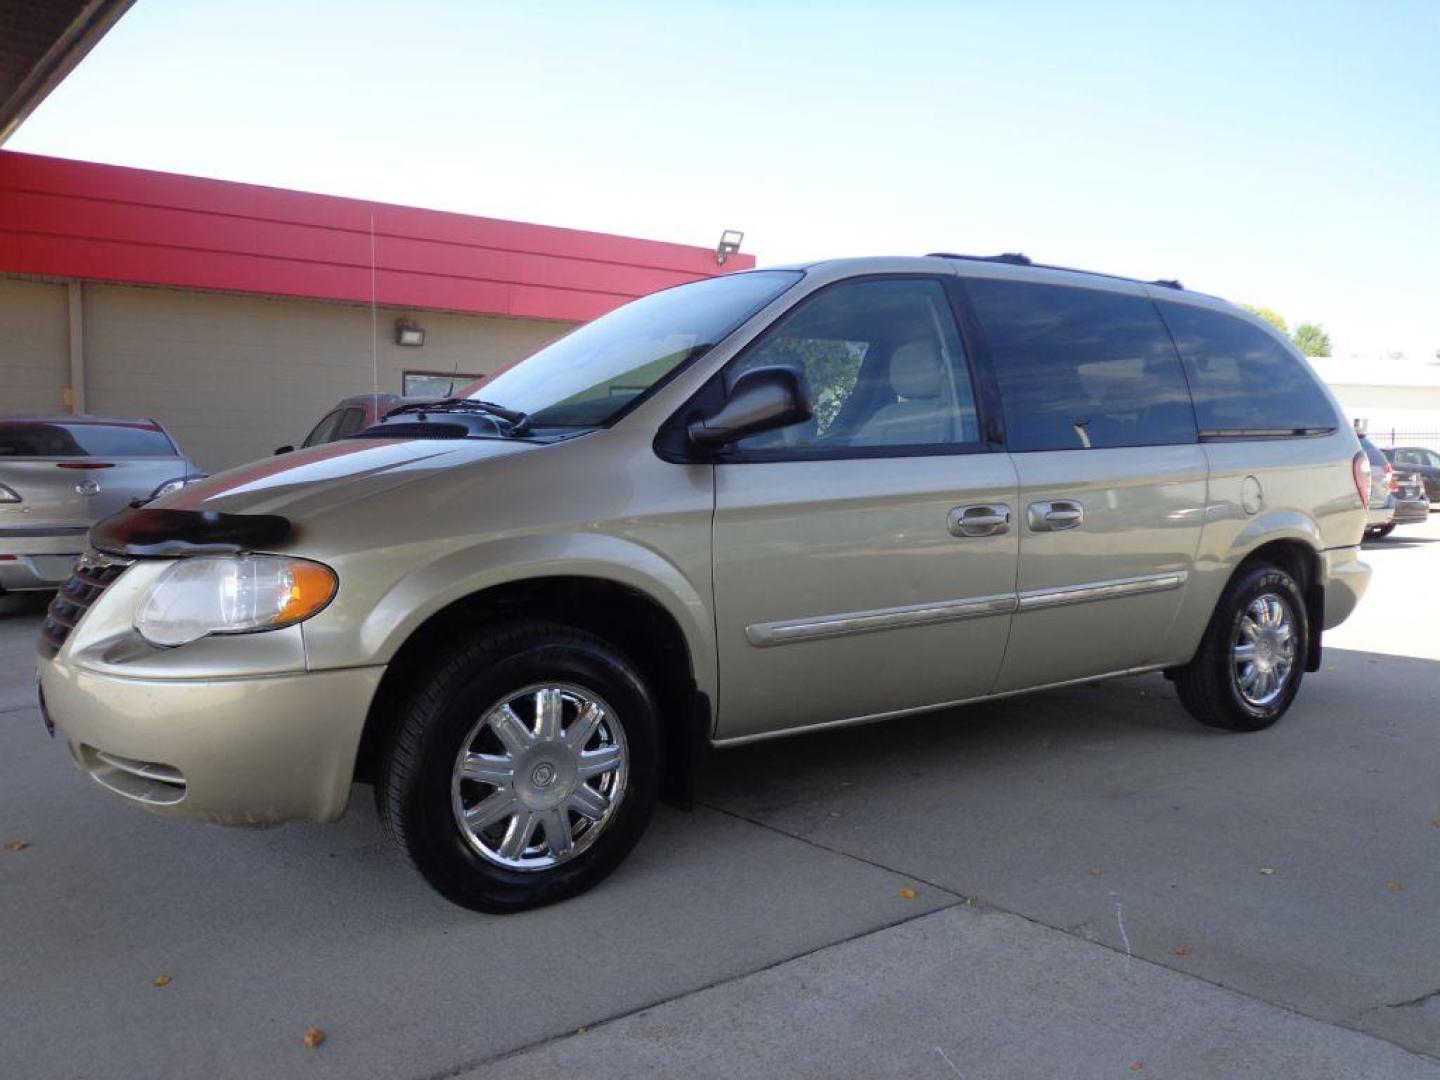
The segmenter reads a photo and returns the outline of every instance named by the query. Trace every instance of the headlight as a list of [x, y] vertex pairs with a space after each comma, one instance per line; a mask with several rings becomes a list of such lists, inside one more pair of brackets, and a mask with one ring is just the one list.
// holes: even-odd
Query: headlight
[[145, 639], [156, 645], [179, 646], [213, 634], [239, 634], [283, 628], [310, 618], [324, 608], [336, 593], [337, 580], [333, 571], [318, 562], [280, 556], [248, 555], [231, 557], [192, 557], [178, 559], [151, 587], [139, 607], [133, 625]]
[[184, 487], [207, 478], [203, 476], [187, 476], [166, 481], [154, 490], [147, 501], [152, 501], [180, 490]]

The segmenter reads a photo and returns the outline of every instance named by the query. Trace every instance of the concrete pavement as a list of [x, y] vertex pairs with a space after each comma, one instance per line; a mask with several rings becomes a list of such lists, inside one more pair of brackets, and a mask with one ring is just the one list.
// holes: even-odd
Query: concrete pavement
[[[0, 615], [0, 841], [28, 840], [30, 847], [0, 854], [0, 1076], [537, 1076], [576, 1066], [602, 1076], [1440, 1076], [1440, 891], [1439, 627], [1422, 612], [1440, 610], [1440, 517], [1367, 549], [1378, 579], [1355, 621], [1329, 637], [1325, 670], [1308, 677], [1292, 715], [1270, 732], [1244, 736], [1212, 732], [1189, 721], [1159, 676], [1079, 687], [947, 713], [729, 751], [713, 760], [696, 813], [663, 812], [631, 860], [598, 891], [563, 906], [508, 919], [471, 915], [439, 900], [385, 847], [364, 788], [339, 826], [243, 832], [174, 825], [137, 813], [94, 788], [40, 729], [29, 668], [36, 613]], [[316, 1050], [299, 1041], [312, 1024], [329, 1036]]]

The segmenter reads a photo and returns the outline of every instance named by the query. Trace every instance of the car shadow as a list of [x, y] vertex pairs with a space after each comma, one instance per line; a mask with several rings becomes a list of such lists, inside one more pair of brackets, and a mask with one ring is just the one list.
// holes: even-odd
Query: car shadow
[[32, 616], [43, 614], [53, 594], [48, 592], [25, 592], [0, 595], [0, 618]]
[[1199, 725], [1182, 709], [1172, 685], [1159, 673], [1081, 684], [869, 723], [826, 729], [711, 752], [700, 775], [699, 800], [724, 806], [734, 798], [746, 804], [755, 796], [772, 805], [814, 797], [815, 788], [841, 786], [882, 775], [901, 777], [915, 769], [957, 769], [957, 775], [994, 765], [1008, 767], [1032, 753], [1061, 754], [1114, 746], [1129, 740], [1184, 742], [1225, 737], [1225, 733]]
[[1386, 548], [1408, 548], [1440, 543], [1440, 538], [1391, 534], [1383, 538], [1366, 539], [1363, 543], [1363, 547]]

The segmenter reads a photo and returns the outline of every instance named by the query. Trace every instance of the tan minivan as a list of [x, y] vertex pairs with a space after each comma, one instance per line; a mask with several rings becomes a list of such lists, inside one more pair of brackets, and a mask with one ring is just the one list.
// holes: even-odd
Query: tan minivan
[[385, 826], [431, 884], [459, 905], [509, 912], [568, 897], [600, 881], [637, 843], [659, 795], [684, 804], [702, 750], [1121, 674], [1164, 670], [1192, 715], [1216, 727], [1252, 731], [1276, 722], [1320, 659], [1320, 633], [1349, 616], [1370, 577], [1360, 552], [1369, 464], [1334, 402], [1287, 340], [1233, 305], [1178, 287], [1033, 265], [1021, 256], [857, 259], [734, 274], [654, 293], [577, 330], [460, 398], [408, 407], [347, 439], [236, 469], [102, 523], [44, 624], [39, 666], [45, 710], [81, 768], [105, 788], [156, 813], [229, 825], [334, 820], [344, 813], [354, 780], [372, 783]]

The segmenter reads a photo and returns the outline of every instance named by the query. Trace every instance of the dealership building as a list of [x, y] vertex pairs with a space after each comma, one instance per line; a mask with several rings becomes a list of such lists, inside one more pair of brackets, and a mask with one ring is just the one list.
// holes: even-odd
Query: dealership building
[[297, 443], [341, 397], [371, 392], [442, 394], [523, 357], [576, 325], [656, 289], [754, 265], [751, 257], [732, 253], [722, 265], [711, 249], [0, 151], [0, 414], [69, 412], [159, 419], [200, 467], [214, 471], [263, 456], [283, 444]]

